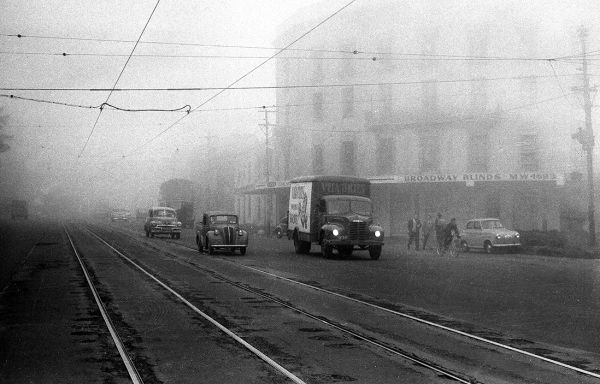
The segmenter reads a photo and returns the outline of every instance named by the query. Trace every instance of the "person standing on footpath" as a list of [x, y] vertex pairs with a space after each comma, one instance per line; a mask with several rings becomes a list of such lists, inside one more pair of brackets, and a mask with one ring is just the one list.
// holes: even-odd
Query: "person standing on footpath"
[[443, 248], [444, 240], [444, 231], [446, 224], [444, 220], [442, 218], [442, 214], [438, 213], [434, 223], [434, 227], [436, 236], [437, 249], [440, 250]]
[[409, 250], [412, 243], [415, 242], [415, 249], [419, 251], [419, 242], [421, 223], [419, 219], [413, 215], [409, 220], [407, 226], [408, 227], [409, 239], [407, 246]]
[[426, 219], [422, 226], [423, 237], [423, 241], [422, 248], [424, 251], [426, 247], [426, 245], [430, 236], [434, 229], [434, 222], [431, 215], [429, 214], [428, 214]]

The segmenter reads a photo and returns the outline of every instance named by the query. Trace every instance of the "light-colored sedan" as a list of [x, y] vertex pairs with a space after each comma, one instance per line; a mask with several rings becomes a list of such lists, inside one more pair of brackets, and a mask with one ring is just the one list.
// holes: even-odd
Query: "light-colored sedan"
[[467, 251], [472, 248], [481, 248], [487, 253], [491, 253], [496, 249], [509, 249], [513, 250], [518, 249], [521, 245], [519, 233], [504, 227], [499, 219], [495, 218], [479, 218], [469, 220], [461, 234], [461, 243], [463, 250]]

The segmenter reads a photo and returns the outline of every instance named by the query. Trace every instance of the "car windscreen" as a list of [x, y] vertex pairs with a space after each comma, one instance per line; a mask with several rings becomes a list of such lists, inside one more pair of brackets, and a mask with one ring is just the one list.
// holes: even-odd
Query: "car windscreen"
[[487, 221], [482, 221], [482, 229], [491, 229], [504, 228], [502, 224], [499, 220], [485, 220]]
[[367, 216], [371, 216], [371, 202], [363, 200], [339, 199], [327, 201], [327, 213], [330, 214], [353, 214], [351, 213]]
[[216, 224], [237, 224], [237, 216], [233, 215], [216, 215], [210, 217], [211, 223]]
[[175, 212], [171, 210], [154, 210], [153, 213], [153, 217], [170, 217], [175, 218], [176, 216]]

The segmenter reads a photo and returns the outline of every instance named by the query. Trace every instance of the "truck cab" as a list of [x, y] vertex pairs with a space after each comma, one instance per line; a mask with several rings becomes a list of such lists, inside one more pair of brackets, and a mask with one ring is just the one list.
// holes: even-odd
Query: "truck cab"
[[332, 257], [334, 250], [343, 257], [348, 257], [356, 250], [368, 250], [371, 259], [379, 259], [382, 250], [384, 235], [383, 229], [374, 223], [372, 204], [370, 197], [370, 183], [367, 179], [345, 176], [313, 176], [297, 178], [290, 181], [290, 197], [288, 223], [288, 238], [293, 239], [296, 253], [308, 253], [312, 243], [319, 244], [323, 255], [327, 258]]

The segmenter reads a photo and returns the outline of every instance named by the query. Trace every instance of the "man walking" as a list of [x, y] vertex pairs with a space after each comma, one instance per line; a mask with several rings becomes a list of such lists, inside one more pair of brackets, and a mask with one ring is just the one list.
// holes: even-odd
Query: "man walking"
[[443, 249], [444, 241], [444, 232], [446, 224], [444, 220], [442, 218], [442, 214], [438, 213], [434, 223], [434, 228], [436, 236], [437, 248], [439, 250]]
[[426, 219], [422, 226], [423, 238], [423, 244], [422, 249], [425, 250], [428, 240], [434, 229], [434, 223], [431, 215], [429, 214], [428, 214]]
[[407, 225], [408, 229], [409, 239], [407, 246], [409, 250], [412, 243], [415, 242], [415, 249], [418, 250], [419, 248], [419, 237], [420, 233], [421, 223], [419, 219], [413, 215], [409, 220]]

